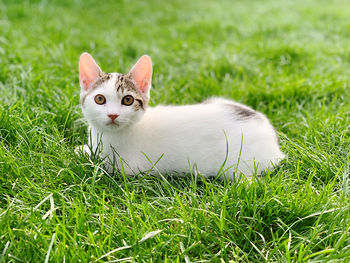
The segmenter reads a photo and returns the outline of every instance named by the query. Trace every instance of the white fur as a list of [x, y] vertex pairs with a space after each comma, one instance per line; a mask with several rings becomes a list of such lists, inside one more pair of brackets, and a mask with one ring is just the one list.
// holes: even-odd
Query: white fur
[[[90, 142], [92, 142], [92, 150], [97, 150], [99, 144], [103, 146], [102, 151], [102, 156], [116, 161], [115, 166], [120, 169], [119, 156], [123, 159], [124, 168], [127, 174], [133, 174], [146, 171], [152, 168], [152, 164], [162, 157], [157, 163], [154, 170], [164, 173], [188, 173], [192, 167], [196, 167], [200, 173], [206, 176], [216, 176], [223, 163], [226, 176], [232, 179], [235, 173], [240, 172], [249, 177], [255, 173], [259, 174], [264, 170], [278, 163], [284, 156], [280, 150], [275, 132], [267, 118], [260, 113], [253, 117], [242, 119], [235, 115], [229, 104], [248, 108], [233, 101], [217, 98], [208, 103], [192, 105], [176, 106], [165, 106], [149, 107], [145, 110], [133, 111], [131, 107], [121, 105], [120, 100], [125, 94], [117, 94], [114, 84], [118, 73], [114, 73], [112, 78], [95, 89], [86, 97], [82, 108], [83, 112], [89, 123]], [[102, 106], [95, 103], [93, 98], [97, 94], [103, 94], [107, 100], [106, 105]], [[110, 120], [106, 114], [116, 114], [120, 115], [116, 120], [120, 126], [116, 127], [109, 124]], [[84, 149], [88, 151], [86, 145]]]

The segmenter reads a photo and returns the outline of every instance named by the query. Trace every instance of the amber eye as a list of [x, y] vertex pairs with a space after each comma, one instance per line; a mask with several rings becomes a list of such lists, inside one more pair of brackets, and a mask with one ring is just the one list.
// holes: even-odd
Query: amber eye
[[106, 103], [106, 99], [103, 95], [99, 94], [97, 95], [96, 95], [94, 99], [97, 104], [101, 105]]
[[123, 105], [129, 106], [133, 104], [134, 100], [134, 98], [130, 95], [126, 95], [128, 96], [123, 97], [122, 102]]

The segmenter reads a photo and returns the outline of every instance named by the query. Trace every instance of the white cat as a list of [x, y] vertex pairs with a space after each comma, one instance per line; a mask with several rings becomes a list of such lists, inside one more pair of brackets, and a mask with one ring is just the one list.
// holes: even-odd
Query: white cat
[[246, 106], [233, 101], [219, 98], [212, 98], [200, 104], [179, 106], [166, 106], [148, 107], [151, 86], [152, 72], [152, 61], [147, 55], [142, 56], [133, 67], [128, 74], [112, 73], [103, 73], [92, 57], [87, 53], [83, 53], [80, 58], [79, 70], [80, 74], [81, 97], [82, 111], [89, 124], [89, 145], [83, 146], [79, 149], [90, 154], [90, 148], [94, 151], [100, 150], [103, 157], [107, 157], [110, 170], [114, 167], [120, 169], [120, 157], [126, 174], [135, 174], [152, 170], [164, 173], [187, 173], [194, 168], [206, 176], [217, 176], [219, 171], [232, 179], [235, 174], [242, 173], [250, 178], [254, 173], [259, 174], [266, 169], [270, 168], [284, 158], [284, 154], [280, 151], [276, 132], [264, 115]]

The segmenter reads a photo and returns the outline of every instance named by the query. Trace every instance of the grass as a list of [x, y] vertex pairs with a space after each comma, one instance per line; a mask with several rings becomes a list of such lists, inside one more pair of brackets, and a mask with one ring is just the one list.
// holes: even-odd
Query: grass
[[[253, 1], [186, 1], [182, 0], [170, 1], [38, 1], [0, 0], [0, 262], [277, 262], [348, 262], [350, 258], [350, 188], [349, 184], [350, 102], [349, 76], [350, 70], [350, 9], [346, 0], [328, 1]], [[148, 53], [154, 61], [154, 72], [151, 105], [195, 103], [211, 96], [224, 96], [249, 105], [266, 114], [279, 132], [281, 147], [288, 157], [278, 167], [250, 184], [241, 177], [231, 183], [205, 179], [194, 173], [180, 178], [169, 175], [161, 177], [139, 177], [111, 176], [103, 171], [100, 160], [91, 161], [85, 157], [74, 155], [74, 148], [87, 140], [86, 128], [79, 105], [78, 58], [83, 51], [90, 52], [106, 72], [126, 72], [141, 54]]]

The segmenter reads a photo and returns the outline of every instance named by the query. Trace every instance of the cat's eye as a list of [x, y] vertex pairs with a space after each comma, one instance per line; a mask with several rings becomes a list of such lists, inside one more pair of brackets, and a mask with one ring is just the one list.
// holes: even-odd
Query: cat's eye
[[126, 95], [128, 96], [124, 96], [122, 100], [122, 104], [128, 106], [132, 105], [134, 101], [134, 98], [130, 95]]
[[106, 99], [103, 95], [99, 94], [95, 96], [95, 102], [100, 105], [101, 105], [106, 103]]

